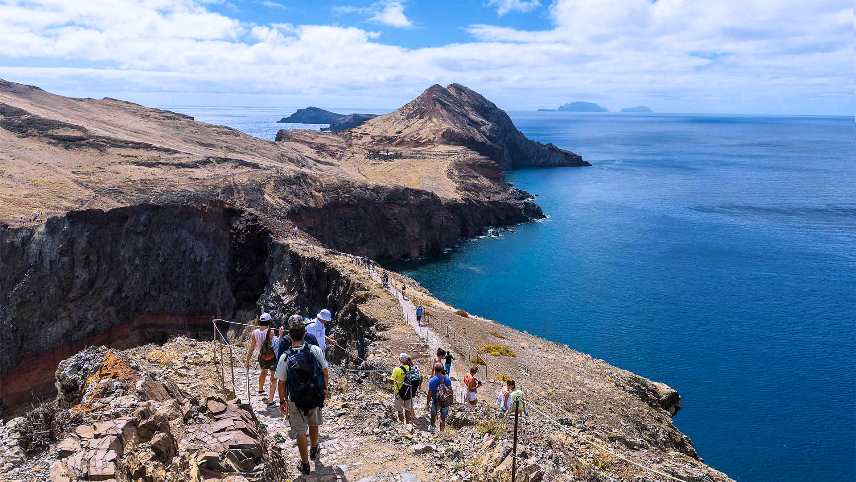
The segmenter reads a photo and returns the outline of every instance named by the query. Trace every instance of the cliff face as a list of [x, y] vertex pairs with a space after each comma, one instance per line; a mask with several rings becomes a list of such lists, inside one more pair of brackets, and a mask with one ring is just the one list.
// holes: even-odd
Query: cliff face
[[0, 322], [0, 339], [4, 348], [0, 354], [0, 382], [2, 402], [9, 407], [31, 399], [30, 392], [46, 393], [53, 385], [49, 378], [59, 360], [90, 344], [132, 346], [153, 341], [164, 342], [169, 336], [181, 333], [204, 337], [210, 335], [212, 316], [243, 319], [255, 316], [257, 300], [267, 283], [266, 261], [269, 242], [267, 232], [254, 220], [231, 208], [215, 207], [204, 209], [142, 205], [108, 211], [83, 211], [52, 219], [38, 228], [0, 229], [0, 255], [4, 268], [0, 276], [0, 293], [4, 293]]

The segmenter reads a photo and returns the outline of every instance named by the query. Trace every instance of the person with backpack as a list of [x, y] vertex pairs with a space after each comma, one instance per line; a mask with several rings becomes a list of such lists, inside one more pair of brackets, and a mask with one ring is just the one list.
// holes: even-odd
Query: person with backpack
[[[302, 319], [296, 319], [293, 315], [289, 321], [289, 336], [292, 346], [280, 357], [275, 375], [279, 383], [280, 412], [287, 418], [290, 427], [289, 436], [297, 442], [300, 459], [298, 470], [305, 475], [310, 473], [310, 459], [316, 460], [320, 457], [319, 434], [319, 427], [323, 422], [321, 411], [326, 398], [329, 379], [328, 364], [320, 347], [306, 343], [305, 339], [306, 329]], [[310, 436], [307, 442], [307, 430]]]
[[271, 320], [271, 315], [265, 312], [260, 315], [259, 320], [259, 327], [253, 331], [250, 342], [250, 346], [246, 353], [245, 365], [248, 370], [251, 365], [251, 357], [255, 357], [259, 363], [260, 369], [258, 380], [258, 395], [265, 395], [264, 387], [265, 381], [269, 373], [270, 379], [269, 396], [267, 401], [268, 405], [275, 405], [274, 397], [277, 388], [273, 370], [275, 369], [277, 362], [276, 354], [273, 344], [273, 340], [274, 330], [270, 328]]
[[[281, 338], [278, 344], [277, 355], [276, 357], [278, 361], [286, 351], [291, 348], [291, 339], [286, 331]], [[301, 322], [305, 324], [304, 318], [298, 314], [294, 314], [289, 317], [288, 321], [283, 325], [286, 330], [292, 323]], [[319, 345], [318, 341], [313, 334], [307, 332], [304, 336], [304, 341], [309, 344], [317, 346]]]
[[415, 418], [415, 412], [413, 406], [413, 399], [417, 392], [422, 380], [419, 372], [418, 367], [414, 366], [411, 357], [406, 353], [401, 353], [399, 357], [400, 365], [393, 369], [390, 379], [393, 383], [394, 397], [394, 405], [396, 409], [399, 422], [404, 423], [411, 424]]
[[420, 305], [416, 307], [415, 312], [417, 322], [421, 327], [422, 325], [422, 321], [424, 313], [424, 306]]
[[428, 394], [427, 403], [430, 407], [430, 423], [429, 431], [433, 433], [435, 430], [435, 425], [438, 413], [440, 416], [439, 431], [444, 431], [449, 412], [449, 407], [454, 403], [454, 397], [452, 389], [452, 381], [444, 372], [443, 366], [439, 364], [435, 364], [433, 370], [433, 375], [428, 384]]

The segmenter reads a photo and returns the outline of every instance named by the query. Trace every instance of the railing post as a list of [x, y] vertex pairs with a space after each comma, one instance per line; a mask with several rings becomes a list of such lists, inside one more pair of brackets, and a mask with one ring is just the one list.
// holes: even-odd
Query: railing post
[[513, 439], [512, 462], [512, 470], [511, 481], [516, 482], [516, 462], [517, 452], [518, 432], [519, 410], [519, 398], [515, 400], [514, 425]]

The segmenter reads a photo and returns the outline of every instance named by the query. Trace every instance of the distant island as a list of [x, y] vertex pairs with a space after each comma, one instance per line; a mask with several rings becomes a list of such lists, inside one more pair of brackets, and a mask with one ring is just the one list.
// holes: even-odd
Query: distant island
[[636, 106], [634, 107], [622, 108], [620, 112], [625, 113], [651, 113], [655, 112], [649, 107], [645, 106]]
[[607, 112], [609, 110], [595, 103], [580, 101], [573, 102], [564, 104], [557, 109], [539, 109], [539, 111], [552, 111], [575, 112]]
[[300, 109], [287, 117], [281, 118], [278, 123], [326, 124], [328, 124], [330, 128], [321, 129], [336, 132], [344, 131], [351, 128], [356, 127], [377, 116], [376, 114], [339, 114], [316, 107], [309, 107]]

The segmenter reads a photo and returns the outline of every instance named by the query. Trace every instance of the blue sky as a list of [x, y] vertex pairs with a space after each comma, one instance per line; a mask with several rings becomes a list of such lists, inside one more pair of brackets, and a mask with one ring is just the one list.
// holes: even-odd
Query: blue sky
[[688, 0], [445, 0], [420, 1], [372, 0], [330, 2], [295, 0], [0, 0], [0, 78], [34, 84], [65, 95], [97, 97], [110, 96], [156, 105], [339, 106], [386, 109], [402, 104], [433, 83], [459, 82], [476, 89], [506, 109], [521, 110], [555, 106], [574, 100], [596, 101], [612, 110], [646, 104], [661, 112], [702, 112], [852, 115], [856, 110], [854, 95], [854, 20], [851, 0], [719, 0], [715, 2]]

